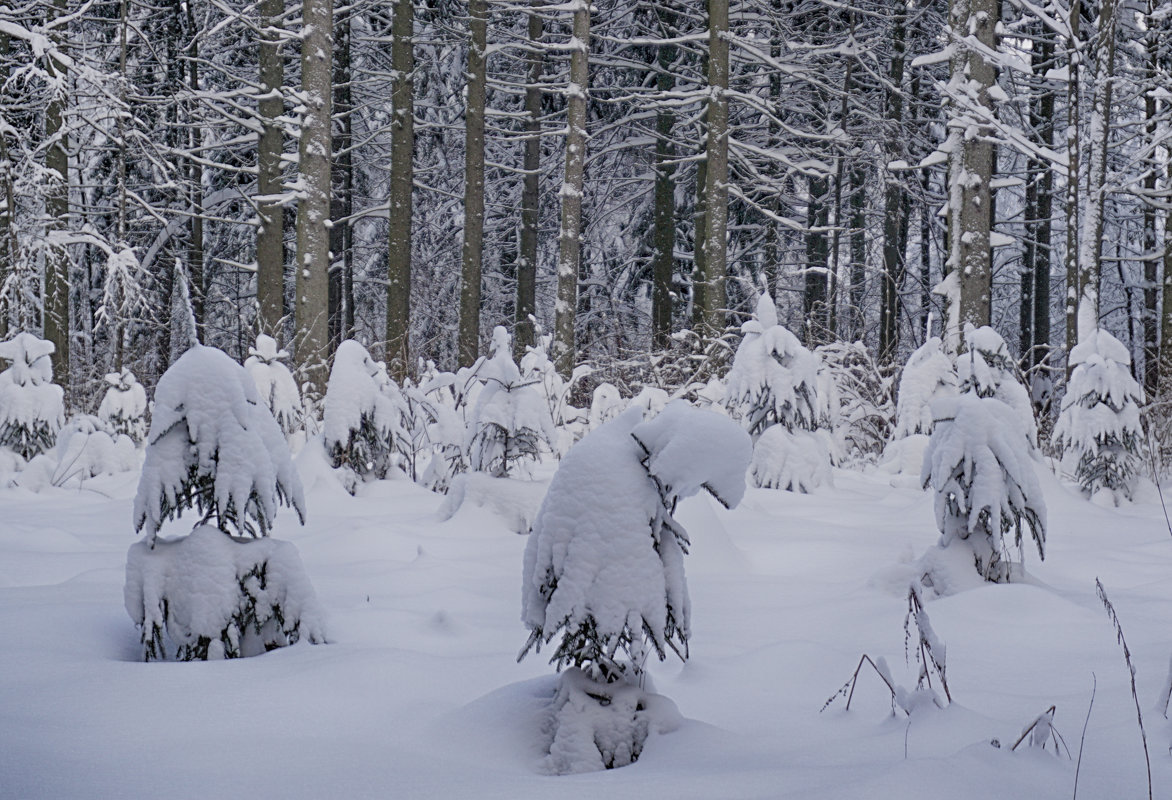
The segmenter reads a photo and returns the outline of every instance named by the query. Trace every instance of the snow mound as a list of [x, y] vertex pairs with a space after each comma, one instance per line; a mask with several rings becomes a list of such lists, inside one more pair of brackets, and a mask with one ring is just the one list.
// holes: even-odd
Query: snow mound
[[60, 432], [53, 450], [34, 458], [16, 480], [16, 484], [32, 491], [40, 491], [47, 487], [78, 487], [91, 478], [136, 470], [139, 465], [138, 451], [133, 441], [127, 436], [116, 433], [99, 419], [89, 415], [79, 415], [72, 418]]
[[808, 493], [815, 489], [832, 483], [830, 451], [826, 433], [822, 431], [813, 432], [800, 430], [790, 432], [780, 425], [774, 425], [765, 430], [754, 445], [752, 460], [749, 467], [749, 474], [753, 485], [759, 488], [772, 488], [801, 493]]
[[153, 548], [145, 541], [134, 543], [128, 552], [124, 598], [126, 611], [141, 630], [144, 660], [199, 660], [253, 656], [297, 641], [303, 636], [313, 643], [326, 642], [324, 616], [294, 545], [270, 538], [247, 540], [228, 536], [218, 529], [204, 524], [182, 538], [156, 538]]
[[466, 505], [473, 505], [490, 510], [504, 521], [509, 530], [519, 534], [528, 534], [544, 497], [547, 486], [546, 482], [494, 477], [486, 474], [473, 472], [456, 476], [438, 512], [441, 521], [447, 521]]

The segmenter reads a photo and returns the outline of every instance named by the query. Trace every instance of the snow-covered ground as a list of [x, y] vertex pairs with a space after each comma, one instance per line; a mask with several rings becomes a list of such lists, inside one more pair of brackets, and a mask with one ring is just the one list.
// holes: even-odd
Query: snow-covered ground
[[[520, 578], [525, 541], [490, 511], [467, 505], [445, 522], [437, 514], [443, 498], [402, 480], [366, 484], [353, 499], [327, 481], [307, 482], [308, 524], [300, 529], [291, 510], [281, 510], [273, 535], [295, 542], [330, 618], [331, 645], [299, 644], [255, 658], [209, 663], [140, 663], [138, 637], [123, 607], [122, 589], [136, 475], [94, 479], [82, 491], [0, 489], [0, 798], [140, 797], [729, 798], [1070, 798], [1076, 761], [1050, 752], [1009, 752], [1024, 727], [1053, 704], [1056, 726], [1075, 757], [1095, 677], [1098, 688], [1085, 736], [1078, 790], [1081, 799], [1147, 797], [1145, 765], [1127, 669], [1093, 582], [1100, 577], [1124, 625], [1148, 734], [1156, 798], [1172, 796], [1172, 726], [1158, 708], [1172, 648], [1172, 540], [1156, 498], [1119, 509], [1099, 508], [1039, 469], [1049, 513], [1047, 561], [1026, 550], [1027, 582], [984, 586], [926, 604], [933, 627], [946, 646], [952, 706], [893, 716], [886, 689], [874, 673], [863, 673], [849, 713], [839, 701], [820, 714], [824, 702], [850, 677], [862, 653], [888, 659], [897, 682], [913, 687], [916, 666], [904, 667], [904, 619], [912, 562], [937, 542], [930, 496], [880, 473], [835, 471], [833, 485], [808, 496], [754, 488], [731, 513], [705, 495], [684, 500], [677, 513], [695, 543], [686, 563], [692, 602], [691, 660], [650, 665], [656, 690], [674, 700], [687, 722], [673, 733], [651, 737], [638, 764], [608, 772], [559, 777], [540, 775], [541, 721], [555, 685], [545, 653], [514, 662], [527, 634], [520, 621]], [[163, 532], [185, 532], [194, 521], [184, 518]]]

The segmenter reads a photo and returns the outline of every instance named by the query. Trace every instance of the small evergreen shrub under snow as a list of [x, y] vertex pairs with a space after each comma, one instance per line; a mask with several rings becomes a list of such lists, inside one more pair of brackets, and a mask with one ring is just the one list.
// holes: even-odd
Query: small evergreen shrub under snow
[[[988, 582], [1006, 582], [1011, 579], [1011, 558], [1004, 539], [1009, 534], [1024, 559], [1023, 539], [1027, 529], [1043, 559], [1045, 540], [1045, 506], [1032, 462], [1030, 448], [1014, 411], [1001, 401], [971, 393], [934, 402], [935, 427], [925, 454], [921, 477], [922, 485], [934, 489], [936, 521], [941, 534], [941, 548], [968, 548], [977, 572]], [[928, 574], [926, 584], [938, 584]]]
[[[305, 509], [300, 481], [291, 461], [285, 438], [246, 371], [220, 350], [196, 345], [175, 362], [159, 381], [143, 471], [134, 505], [134, 527], [147, 533], [146, 539], [131, 546], [128, 556], [124, 599], [127, 611], [140, 630], [145, 661], [172, 657], [187, 660], [254, 655], [307, 637], [314, 642], [325, 641], [321, 612], [294, 545], [266, 538], [280, 504], [292, 505], [303, 522]], [[167, 538], [157, 536], [162, 523], [193, 508], [203, 516], [188, 537]], [[241, 533], [261, 538], [243, 540]]]
[[1037, 424], [1029, 391], [1025, 387], [1017, 362], [1010, 354], [1004, 339], [990, 326], [975, 327], [970, 323], [965, 326], [965, 339], [966, 351], [959, 356], [957, 363], [958, 380], [960, 393], [974, 392], [982, 398], [994, 398], [1006, 404], [1011, 410], [1031, 446], [1037, 446]]
[[250, 354], [243, 365], [253, 379], [261, 397], [277, 421], [287, 438], [301, 426], [302, 402], [296, 381], [284, 361], [289, 358], [288, 352], [278, 348], [276, 340], [262, 333], [257, 338], [254, 346], [249, 349]]
[[528, 477], [530, 468], [539, 459], [543, 443], [551, 452], [556, 448], [556, 434], [546, 399], [537, 380], [525, 381], [513, 359], [511, 338], [503, 327], [498, 326], [494, 330], [490, 356], [480, 364], [477, 375], [485, 384], [478, 396], [468, 427], [469, 469], [499, 477], [518, 475]]
[[50, 356], [55, 350], [54, 344], [22, 331], [11, 339], [0, 343], [0, 361], [7, 360], [11, 364], [0, 373], [0, 448], [6, 448], [25, 461], [52, 448], [64, 420], [63, 388], [52, 383], [52, 369]]
[[399, 388], [387, 375], [384, 365], [373, 360], [365, 348], [355, 340], [346, 340], [339, 345], [335, 353], [324, 402], [323, 442], [333, 466], [347, 470], [346, 488], [353, 494], [360, 480], [384, 479], [395, 464], [397, 455], [409, 447], [409, 435], [403, 419], [411, 413]]
[[678, 500], [705, 489], [729, 508], [740, 502], [752, 446], [748, 435], [728, 419], [677, 400], [649, 421], [634, 407], [586, 436], [565, 455], [542, 503], [524, 555], [522, 619], [531, 632], [519, 658], [562, 634], [551, 662], [566, 669], [554, 704], [549, 769], [560, 774], [623, 765], [637, 759], [648, 730], [650, 709], [658, 699], [638, 689], [646, 656], [652, 651], [662, 660], [669, 648], [686, 660], [690, 630], [690, 606], [682, 564], [689, 537], [672, 516]]
[[958, 392], [956, 367], [950, 357], [944, 352], [942, 340], [938, 337], [931, 337], [911, 354], [901, 373], [898, 389], [895, 426], [893, 434], [895, 440], [918, 434], [931, 434], [934, 422], [931, 405], [935, 399], [955, 396]]
[[1063, 468], [1076, 476], [1085, 495], [1106, 497], [1113, 505], [1124, 499], [1131, 499], [1141, 468], [1142, 429], [1140, 419], [1140, 406], [1145, 400], [1144, 391], [1130, 373], [1130, 355], [1126, 347], [1107, 331], [1097, 328], [1087, 333], [1070, 352], [1070, 363], [1074, 365], [1054, 433], [1054, 440], [1062, 457]]
[[124, 368], [119, 372], [105, 375], [105, 381], [109, 386], [98, 409], [98, 418], [114, 432], [128, 437], [136, 444], [142, 442], [146, 436], [148, 404], [145, 389], [129, 369]]
[[55, 448], [34, 458], [16, 480], [16, 484], [32, 491], [39, 491], [47, 486], [64, 487], [80, 486], [87, 480], [99, 476], [131, 471], [138, 467], [138, 452], [134, 442], [128, 436], [118, 433], [96, 416], [79, 415], [70, 419], [58, 435]]

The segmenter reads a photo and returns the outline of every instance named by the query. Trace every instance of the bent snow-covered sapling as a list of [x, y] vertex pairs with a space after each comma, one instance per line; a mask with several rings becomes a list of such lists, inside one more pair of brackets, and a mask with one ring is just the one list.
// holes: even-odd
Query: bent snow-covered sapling
[[643, 691], [643, 664], [651, 652], [664, 659], [668, 648], [686, 660], [690, 633], [690, 608], [682, 560], [690, 540], [672, 515], [679, 500], [705, 489], [727, 507], [736, 506], [745, 491], [744, 476], [751, 452], [751, 438], [730, 419], [676, 401], [646, 422], [641, 409], [633, 408], [588, 434], [567, 453], [550, 485], [535, 522], [524, 556], [522, 619], [531, 632], [519, 658], [562, 634], [551, 660], [563, 674], [555, 703], [548, 769], [559, 774], [626, 765], [638, 757], [651, 724], [649, 708], [665, 702]]
[[123, 368], [118, 372], [105, 375], [105, 381], [108, 386], [98, 410], [98, 418], [116, 433], [127, 436], [136, 444], [141, 443], [146, 436], [148, 403], [145, 389], [129, 369]]
[[[967, 549], [980, 576], [989, 582], [1008, 582], [1011, 578], [1011, 558], [1004, 538], [1010, 534], [1023, 560], [1023, 539], [1027, 529], [1043, 559], [1045, 554], [1046, 509], [1032, 461], [1030, 444], [1015, 412], [1002, 401], [971, 391], [959, 397], [940, 400], [933, 404], [936, 422], [922, 465], [921, 483], [935, 492], [935, 515], [941, 535], [939, 546], [945, 549]], [[926, 573], [925, 581], [941, 594], [948, 593], [949, 576]]]
[[[175, 362], [159, 380], [143, 470], [134, 504], [134, 527], [147, 535], [128, 552], [124, 597], [127, 611], [141, 632], [144, 659], [199, 660], [253, 655], [306, 638], [315, 643], [325, 640], [321, 611], [294, 545], [268, 538], [280, 504], [291, 506], [303, 523], [305, 508], [301, 484], [292, 463], [285, 438], [245, 369], [220, 350], [196, 345]], [[172, 538], [159, 536], [162, 525], [193, 509], [201, 518], [189, 535]]]

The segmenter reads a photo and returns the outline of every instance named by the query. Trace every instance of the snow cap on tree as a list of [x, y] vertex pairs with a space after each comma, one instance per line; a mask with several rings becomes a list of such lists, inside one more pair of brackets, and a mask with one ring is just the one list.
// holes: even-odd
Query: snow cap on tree
[[[682, 561], [689, 542], [686, 533], [671, 516], [677, 500], [705, 489], [727, 506], [735, 506], [743, 496], [745, 472], [753, 449], [749, 436], [729, 419], [676, 400], [653, 419], [644, 422], [642, 409], [632, 408], [585, 436], [565, 456], [548, 489], [527, 544], [523, 574], [523, 620], [532, 633], [522, 655], [564, 631], [563, 639], [552, 660], [559, 666], [582, 666], [606, 682], [617, 680], [629, 670], [640, 671], [645, 636], [661, 659], [669, 646], [685, 658], [691, 615]], [[631, 668], [620, 660], [620, 654], [630, 658]]]
[[983, 398], [996, 398], [1011, 408], [1031, 446], [1037, 444], [1037, 425], [1029, 392], [1022, 382], [1017, 362], [1010, 354], [1005, 340], [990, 326], [975, 327], [969, 322], [965, 327], [966, 352], [959, 356], [957, 363], [959, 389], [962, 394], [971, 391]]
[[267, 535], [281, 503], [291, 505], [304, 522], [305, 505], [299, 476], [294, 468], [284, 436], [244, 368], [218, 349], [196, 345], [179, 358], [164, 374], [158, 383], [144, 466], [134, 505], [135, 530], [145, 529], [151, 543], [163, 523], [193, 506], [226, 532]]

